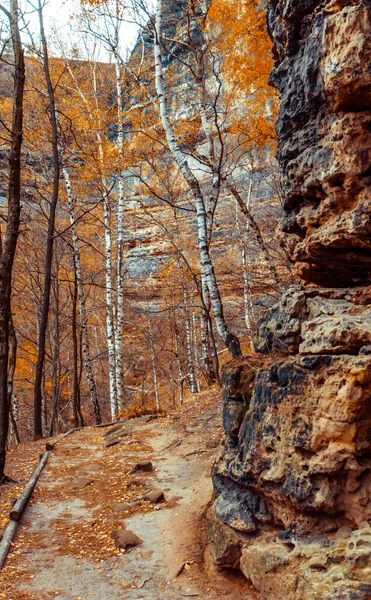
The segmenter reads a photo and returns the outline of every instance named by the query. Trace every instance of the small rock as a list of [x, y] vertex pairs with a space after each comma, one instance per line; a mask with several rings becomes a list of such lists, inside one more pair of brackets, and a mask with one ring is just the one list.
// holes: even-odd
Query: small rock
[[109, 448], [115, 446], [121, 443], [121, 438], [119, 437], [112, 439], [111, 438], [106, 441], [106, 446], [104, 447]]
[[177, 569], [173, 576], [172, 575], [172, 579], [176, 579], [183, 571], [188, 563], [187, 562], [183, 562]]
[[292, 530], [285, 530], [279, 532], [276, 540], [284, 544], [288, 544], [292, 543], [295, 538], [295, 536]]
[[146, 560], [148, 560], [152, 557], [153, 551], [149, 549], [145, 549], [140, 552], [141, 557]]
[[67, 487], [72, 490], [79, 490], [84, 488], [94, 483], [94, 480], [88, 477], [80, 476], [74, 479], [69, 483]]
[[154, 468], [152, 462], [147, 460], [142, 460], [144, 461], [140, 461], [129, 471], [129, 475], [137, 472], [153, 472]]
[[121, 425], [121, 427], [105, 437], [104, 440], [105, 438], [106, 447], [110, 447], [119, 444], [122, 440], [124, 438], [132, 435], [133, 429], [131, 426], [125, 425]]
[[144, 542], [136, 534], [129, 530], [123, 529], [114, 531], [111, 535], [115, 543], [116, 548], [125, 549], [132, 548], [142, 544]]
[[143, 485], [143, 481], [139, 479], [132, 479], [127, 482], [127, 487], [139, 487]]
[[141, 500], [137, 499], [130, 502], [124, 503], [120, 503], [115, 506], [114, 510], [118, 512], [127, 511], [137, 507], [141, 505]]
[[123, 426], [123, 423], [119, 423], [112, 427], [105, 433], [103, 435], [104, 439], [105, 438], [120, 430]]
[[154, 504], [158, 504], [165, 501], [164, 491], [157, 489], [155, 489], [145, 494], [144, 499]]
[[132, 507], [133, 506], [129, 503], [119, 503], [114, 507], [114, 511], [119, 512], [124, 512], [130, 510]]
[[343, 526], [339, 528], [335, 534], [335, 537], [340, 540], [344, 540], [349, 538], [352, 534], [352, 530], [351, 528], [346, 526]]

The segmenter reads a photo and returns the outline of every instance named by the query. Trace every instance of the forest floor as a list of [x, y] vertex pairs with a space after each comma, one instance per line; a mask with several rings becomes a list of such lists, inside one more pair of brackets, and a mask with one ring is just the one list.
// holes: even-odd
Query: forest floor
[[[19, 527], [12, 550], [0, 577], [0, 597], [9, 600], [153, 600], [157, 599], [178, 600], [195, 597], [207, 600], [247, 598], [248, 584], [246, 579], [236, 573], [216, 572], [207, 558], [207, 543], [204, 518], [212, 493], [210, 470], [218, 450], [222, 434], [219, 395], [216, 391], [199, 395], [196, 401], [182, 407], [177, 413], [148, 422], [130, 421], [131, 433], [117, 445], [107, 449], [103, 435], [108, 430], [89, 428], [75, 433], [58, 444], [50, 457]], [[0, 532], [4, 526], [11, 502], [17, 496], [42, 451], [43, 442], [19, 446], [9, 454], [8, 474], [19, 481], [24, 478], [20, 485], [10, 485], [2, 489], [0, 501]], [[127, 551], [116, 548], [112, 533], [125, 528], [133, 532], [144, 542], [140, 545]], [[148, 490], [162, 490], [166, 500], [157, 505], [142, 499]], [[150, 459], [154, 467], [154, 472], [129, 474], [137, 462]], [[256, 598], [252, 590], [250, 600]]]

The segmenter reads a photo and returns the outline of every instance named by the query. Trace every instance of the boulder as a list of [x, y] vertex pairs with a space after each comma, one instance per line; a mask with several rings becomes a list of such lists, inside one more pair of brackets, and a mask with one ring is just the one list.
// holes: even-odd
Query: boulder
[[240, 429], [237, 448], [228, 448], [219, 456], [214, 467], [215, 512], [222, 523], [228, 524], [240, 531], [255, 531], [259, 523], [281, 523], [288, 528], [295, 528], [302, 533], [318, 533], [341, 526], [345, 522], [354, 526], [371, 518], [371, 458], [371, 413], [368, 408], [371, 404], [371, 357], [367, 356], [323, 356], [288, 358], [275, 363], [257, 373], [249, 409]]
[[209, 543], [208, 550], [213, 561], [219, 568], [238, 568], [241, 556], [242, 544], [242, 539], [235, 530], [222, 524], [216, 517], [214, 508], [210, 508], [207, 513], [206, 518], [206, 524]]

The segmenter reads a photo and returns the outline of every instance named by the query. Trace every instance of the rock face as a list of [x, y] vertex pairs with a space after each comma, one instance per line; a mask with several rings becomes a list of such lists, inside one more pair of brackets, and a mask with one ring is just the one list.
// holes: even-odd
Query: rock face
[[277, 125], [279, 140], [279, 159], [283, 168], [285, 195], [283, 232], [283, 242], [290, 257], [296, 264], [303, 279], [323, 285], [360, 285], [371, 282], [371, 111], [371, 72], [369, 67], [371, 51], [371, 7], [369, 1], [332, 1], [300, 0], [278, 1], [268, 2], [268, 23], [275, 46], [276, 65], [271, 77], [271, 83], [280, 90], [281, 104]]
[[266, 317], [260, 320], [257, 326], [255, 349], [264, 354], [275, 352], [282, 354], [352, 354], [367, 353], [371, 342], [371, 287], [337, 289], [326, 289], [316, 288], [306, 289], [299, 286], [293, 286], [287, 290], [278, 304], [268, 311]]
[[280, 90], [281, 104], [277, 127], [285, 196], [281, 240], [304, 285], [291, 287], [258, 324], [253, 357], [231, 361], [223, 370], [223, 418], [226, 440], [213, 471], [215, 499], [207, 517], [211, 555], [218, 567], [238, 567], [267, 600], [368, 600], [371, 596], [371, 189], [371, 2], [363, 0], [268, 0], [267, 15], [276, 61], [270, 82]]

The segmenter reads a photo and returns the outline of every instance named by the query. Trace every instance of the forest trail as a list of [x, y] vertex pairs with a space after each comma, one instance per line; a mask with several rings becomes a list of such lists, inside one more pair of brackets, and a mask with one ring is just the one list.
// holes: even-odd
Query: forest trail
[[[216, 393], [207, 395], [195, 403], [186, 405], [176, 414], [148, 422], [130, 421], [127, 436], [117, 445], [107, 448], [103, 437], [106, 430], [89, 429], [75, 433], [57, 445], [43, 473], [17, 534], [14, 548], [0, 577], [0, 598], [11, 600], [125, 600], [154, 599], [179, 600], [192, 597], [213, 600], [223, 597], [233, 600], [239, 598], [244, 587], [246, 596], [246, 580], [236, 575], [218, 575], [204, 560], [206, 541], [203, 516], [212, 494], [210, 468], [217, 452], [221, 436], [220, 409]], [[116, 549], [111, 534], [124, 528], [132, 531], [143, 540], [143, 544], [127, 551]], [[153, 504], [140, 498], [149, 490], [164, 491], [165, 503]], [[154, 467], [154, 472], [129, 474], [137, 463], [149, 459]], [[187, 563], [178, 577], [177, 572]]]

